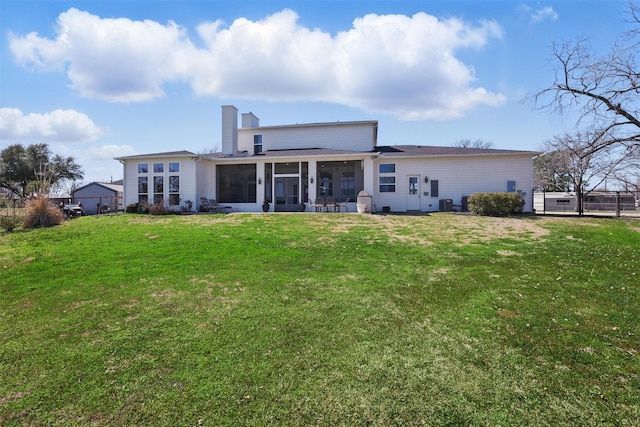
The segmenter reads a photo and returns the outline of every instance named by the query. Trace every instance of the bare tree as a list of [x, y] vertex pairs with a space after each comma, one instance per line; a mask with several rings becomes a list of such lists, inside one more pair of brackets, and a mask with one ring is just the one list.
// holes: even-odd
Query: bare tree
[[572, 187], [573, 181], [570, 173], [567, 169], [567, 165], [566, 156], [564, 152], [553, 147], [549, 142], [546, 148], [547, 152], [539, 156], [534, 159], [534, 187], [536, 191], [555, 192], [567, 192], [572, 191]]
[[627, 158], [625, 150], [620, 150], [611, 145], [602, 147], [595, 152], [592, 147], [601, 146], [609, 137], [606, 131], [579, 132], [557, 136], [547, 142], [545, 149], [548, 153], [552, 153], [556, 170], [560, 171], [570, 183], [573, 190], [576, 194], [578, 214], [583, 215], [583, 201], [585, 195], [599, 187], [607, 178], [615, 176], [623, 167]]
[[624, 160], [622, 167], [614, 174], [613, 179], [620, 184], [621, 188], [628, 192], [636, 193], [640, 197], [640, 146], [637, 146], [635, 150], [628, 152]]
[[494, 144], [491, 142], [485, 141], [481, 139], [477, 139], [473, 140], [469, 139], [461, 139], [452, 144], [453, 147], [462, 148], [471, 148], [490, 149], [494, 147]]
[[622, 34], [621, 42], [613, 45], [607, 54], [599, 55], [593, 52], [586, 37], [573, 42], [554, 44], [552, 50], [556, 64], [554, 81], [550, 86], [539, 91], [532, 96], [535, 106], [563, 114], [570, 110], [578, 112], [579, 117], [578, 126], [587, 123], [589, 127], [602, 130], [603, 137], [594, 139], [586, 151], [594, 153], [610, 146], [624, 147], [631, 150], [640, 143], [640, 67], [636, 58], [637, 49], [640, 44], [640, 16], [638, 6], [634, 4], [629, 7], [632, 29]]

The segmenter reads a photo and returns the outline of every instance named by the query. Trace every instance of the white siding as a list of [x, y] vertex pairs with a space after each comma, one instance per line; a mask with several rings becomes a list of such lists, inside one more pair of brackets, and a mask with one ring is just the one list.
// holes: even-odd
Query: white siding
[[[379, 212], [387, 205], [391, 211], [403, 212], [407, 210], [408, 175], [418, 175], [420, 184], [421, 211], [439, 211], [439, 199], [452, 199], [454, 205], [460, 206], [462, 196], [468, 196], [476, 192], [506, 192], [508, 181], [516, 181], [516, 189], [524, 193], [526, 202], [524, 212], [531, 212], [532, 208], [533, 171], [532, 160], [529, 156], [510, 155], [506, 156], [446, 157], [405, 159], [381, 157], [376, 161], [374, 183], [375, 187], [373, 203]], [[396, 191], [392, 193], [379, 193], [379, 175], [378, 163], [396, 163]], [[436, 198], [431, 195], [431, 180], [439, 180], [439, 193]], [[424, 182], [426, 176], [429, 180], [428, 184]]]
[[137, 167], [138, 163], [148, 163], [147, 159], [125, 160], [123, 166], [123, 171], [124, 203], [125, 208], [129, 204], [133, 203], [137, 203], [138, 199], [137, 186], [137, 176], [138, 178]]
[[[197, 188], [196, 179], [196, 161], [191, 157], [150, 157], [144, 158], [125, 159], [124, 163], [124, 207], [129, 204], [138, 202], [138, 177], [147, 176], [148, 178], [149, 201], [153, 202], [153, 177], [160, 175], [164, 177], [164, 199], [168, 202], [169, 196], [169, 176], [180, 176], [179, 189], [180, 206], [187, 200], [193, 201], [193, 210], [196, 206], [196, 192]], [[147, 163], [149, 168], [148, 173], [144, 174], [138, 174], [138, 163]], [[160, 173], [153, 173], [153, 163], [164, 163], [164, 172]], [[169, 172], [168, 163], [180, 163], [179, 173]], [[179, 205], [174, 208], [178, 209]]]
[[202, 159], [196, 163], [195, 174], [195, 186], [193, 200], [194, 204], [192, 209], [196, 210], [199, 206], [201, 197], [205, 197], [211, 199], [216, 199], [215, 188], [215, 165], [213, 162]]
[[351, 124], [347, 123], [338, 123], [329, 125], [306, 125], [298, 127], [271, 127], [243, 129], [238, 130], [238, 150], [253, 153], [253, 135], [263, 135], [263, 151], [272, 150], [319, 148], [342, 150], [361, 151], [370, 151], [374, 148], [375, 129], [372, 124], [364, 123]]
[[[196, 194], [197, 186], [197, 176], [196, 172], [197, 166], [202, 160], [196, 161], [191, 158], [180, 158], [182, 159], [166, 160], [166, 162], [173, 161], [178, 161], [180, 164], [180, 204], [182, 205], [187, 201], [192, 201], [192, 208], [194, 210], [198, 199]], [[168, 194], [168, 189], [165, 187], [165, 194]], [[166, 173], [167, 176], [173, 174]]]

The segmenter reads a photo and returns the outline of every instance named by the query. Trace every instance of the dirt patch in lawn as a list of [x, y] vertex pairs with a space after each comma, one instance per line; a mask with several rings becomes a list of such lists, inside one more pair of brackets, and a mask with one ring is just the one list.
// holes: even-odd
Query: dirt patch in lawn
[[500, 218], [452, 214], [434, 214], [427, 216], [414, 217], [406, 216], [371, 216], [375, 221], [386, 229], [386, 233], [390, 238], [405, 242], [413, 242], [417, 244], [429, 244], [437, 241], [450, 240], [456, 245], [465, 245], [490, 241], [495, 239], [510, 238], [518, 241], [539, 240], [550, 233], [544, 226], [545, 220], [526, 217]]

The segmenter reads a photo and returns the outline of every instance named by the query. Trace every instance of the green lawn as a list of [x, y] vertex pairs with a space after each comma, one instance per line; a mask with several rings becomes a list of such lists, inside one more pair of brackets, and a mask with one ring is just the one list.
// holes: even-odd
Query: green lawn
[[0, 233], [0, 425], [110, 425], [222, 426], [259, 425], [593, 425], [632, 426], [640, 422], [640, 222], [631, 220], [572, 218], [493, 218], [446, 214], [414, 217], [344, 214], [236, 214], [224, 216], [152, 216], [126, 215], [79, 218], [54, 228]]

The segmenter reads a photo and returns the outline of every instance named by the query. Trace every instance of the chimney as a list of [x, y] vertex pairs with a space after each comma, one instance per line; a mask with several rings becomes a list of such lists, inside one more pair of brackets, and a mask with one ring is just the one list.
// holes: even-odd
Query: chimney
[[247, 113], [243, 113], [242, 116], [242, 128], [255, 128], [259, 127], [259, 119], [251, 112]]
[[222, 120], [221, 124], [222, 132], [222, 153], [226, 155], [233, 155], [237, 154], [238, 148], [238, 122], [237, 115], [238, 111], [236, 107], [232, 105], [222, 106]]

